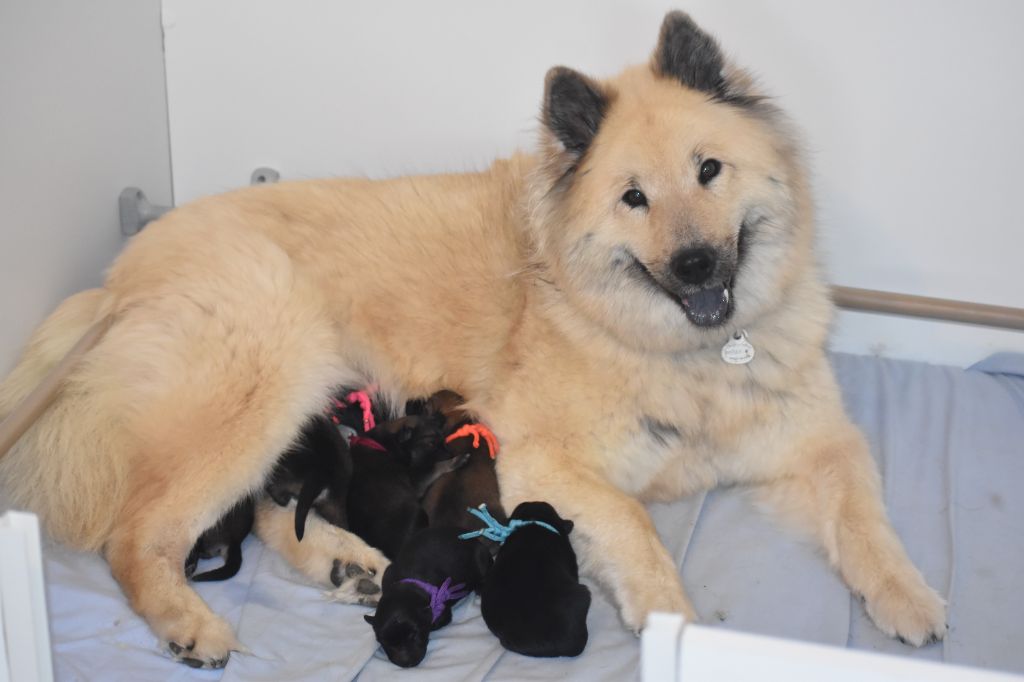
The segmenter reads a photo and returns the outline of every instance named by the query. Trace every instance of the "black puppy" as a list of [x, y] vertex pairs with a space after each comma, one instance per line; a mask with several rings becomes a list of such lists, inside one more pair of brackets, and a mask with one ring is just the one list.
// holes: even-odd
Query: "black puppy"
[[550, 504], [543, 502], [525, 502], [516, 507], [509, 522], [513, 529], [499, 550], [481, 591], [481, 611], [485, 622], [506, 649], [529, 656], [546, 657], [579, 655], [585, 647], [588, 637], [586, 619], [591, 600], [589, 589], [579, 583], [577, 560], [568, 538], [573, 526], [572, 521], [561, 518]]
[[[226, 580], [235, 575], [241, 567], [242, 561], [241, 544], [251, 531], [254, 523], [254, 499], [250, 496], [246, 496], [229, 510], [216, 524], [201, 535], [190, 552], [185, 563], [185, 576], [196, 582]], [[209, 559], [217, 556], [225, 558], [224, 566], [194, 576], [200, 558]]]
[[295, 532], [299, 541], [303, 538], [306, 519], [311, 508], [326, 521], [341, 528], [348, 528], [347, 500], [353, 467], [348, 445], [328, 416], [316, 416], [309, 421], [294, 444], [284, 453], [265, 484], [266, 493], [279, 505], [286, 506], [292, 499], [296, 499]]
[[369, 544], [379, 549], [390, 559], [394, 560], [403, 545], [415, 531], [427, 525], [427, 517], [420, 506], [420, 497], [430, 482], [465, 461], [454, 459], [445, 451], [440, 421], [431, 416], [408, 416], [379, 424], [365, 436], [356, 437], [349, 442], [353, 469], [352, 481], [348, 498], [349, 529]]
[[376, 638], [391, 661], [402, 667], [411, 667], [419, 664], [425, 656], [430, 632], [451, 623], [451, 605], [480, 587], [491, 563], [490, 553], [477, 541], [459, 539], [460, 529], [453, 527], [436, 527], [418, 531], [408, 541], [382, 576], [383, 592], [374, 615], [363, 616], [373, 627]]

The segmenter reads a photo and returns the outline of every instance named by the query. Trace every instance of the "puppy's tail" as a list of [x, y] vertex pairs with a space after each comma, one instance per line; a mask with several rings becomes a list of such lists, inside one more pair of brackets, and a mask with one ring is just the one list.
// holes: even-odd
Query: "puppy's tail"
[[299, 541], [303, 539], [306, 520], [313, 503], [320, 494], [326, 487], [325, 482], [319, 477], [314, 477], [318, 480], [312, 480], [313, 477], [307, 477], [304, 481], [297, 498], [294, 523], [296, 536]]
[[0, 457], [4, 456], [41, 415], [59, 394], [68, 376], [80, 360], [102, 337], [113, 321], [113, 299], [105, 289], [99, 288], [84, 291], [67, 298], [43, 323], [34, 333], [15, 368], [0, 386]]
[[238, 573], [242, 564], [242, 559], [241, 542], [229, 544], [224, 565], [219, 568], [211, 570], [195, 576], [191, 578], [193, 582], [222, 581], [229, 579]]

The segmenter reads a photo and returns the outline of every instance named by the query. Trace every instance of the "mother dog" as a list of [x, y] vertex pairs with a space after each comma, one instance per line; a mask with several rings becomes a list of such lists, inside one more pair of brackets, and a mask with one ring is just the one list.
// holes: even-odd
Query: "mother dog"
[[[8, 413], [94, 322], [109, 316], [114, 324], [67, 377], [58, 399], [0, 463], [0, 478], [17, 504], [37, 511], [53, 536], [74, 546], [102, 551], [134, 608], [177, 656], [194, 665], [221, 666], [237, 643], [230, 629], [186, 584], [181, 567], [195, 538], [243, 495], [257, 489], [306, 418], [320, 410], [333, 386], [373, 380], [397, 399], [453, 388], [494, 428], [503, 445], [499, 474], [505, 508], [533, 499], [548, 500], [577, 525], [573, 536], [585, 570], [609, 590], [627, 627], [637, 632], [653, 609], [693, 614], [675, 563], [660, 543], [641, 501], [672, 499], [720, 484], [755, 483], [766, 501], [811, 533], [882, 631], [918, 645], [944, 635], [944, 604], [907, 558], [880, 501], [878, 473], [861, 434], [846, 417], [823, 348], [832, 308], [815, 259], [811, 198], [795, 141], [781, 113], [757, 92], [749, 76], [726, 63], [714, 41], [681, 12], [667, 15], [651, 62], [603, 82], [557, 67], [546, 78], [539, 151], [496, 162], [487, 172], [378, 181], [337, 180], [290, 183], [214, 196], [173, 211], [133, 240], [113, 265], [103, 288], [71, 297], [42, 325], [0, 393], [0, 413]], [[349, 533], [312, 523], [302, 544], [295, 542], [287, 510], [270, 505], [260, 508], [256, 530], [310, 579], [327, 585], [336, 560], [379, 573], [385, 559]], [[739, 359], [746, 365], [723, 362], [723, 345]]]

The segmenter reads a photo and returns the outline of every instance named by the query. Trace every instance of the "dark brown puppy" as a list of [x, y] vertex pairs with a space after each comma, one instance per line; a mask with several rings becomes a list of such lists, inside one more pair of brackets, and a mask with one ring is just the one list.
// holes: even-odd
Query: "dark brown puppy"
[[494, 517], [503, 523], [508, 519], [500, 501], [500, 494], [495, 468], [495, 452], [491, 452], [494, 445], [485, 438], [475, 437], [471, 434], [453, 438], [463, 427], [476, 423], [470, 414], [462, 408], [464, 401], [461, 396], [451, 391], [440, 391], [424, 401], [418, 401], [407, 406], [407, 412], [416, 411], [421, 414], [439, 416], [444, 418], [445, 447], [453, 456], [465, 456], [469, 459], [463, 466], [439, 478], [426, 492], [422, 500], [422, 505], [431, 526], [454, 526], [475, 530], [481, 527], [479, 519], [467, 513], [467, 508], [475, 508], [484, 502]]

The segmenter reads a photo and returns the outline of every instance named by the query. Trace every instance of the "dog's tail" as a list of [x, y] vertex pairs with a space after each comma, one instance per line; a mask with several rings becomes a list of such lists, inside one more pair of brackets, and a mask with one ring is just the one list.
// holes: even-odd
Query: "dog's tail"
[[241, 541], [232, 543], [228, 546], [224, 565], [219, 568], [195, 575], [190, 579], [194, 582], [221, 581], [229, 579], [238, 573], [242, 564], [242, 558]]
[[33, 335], [15, 368], [0, 386], [0, 457], [4, 456], [58, 395], [68, 375], [80, 359], [103, 335], [112, 321], [112, 298], [106, 290], [98, 288], [84, 291], [69, 297], [46, 319]]
[[97, 408], [95, 381], [82, 378], [95, 371], [90, 362], [114, 322], [116, 298], [105, 289], [90, 289], [67, 298], [34, 333], [14, 370], [0, 385], [0, 455], [0, 480], [6, 500], [12, 507], [35, 512], [52, 537], [80, 549], [97, 550], [107, 539], [127, 473], [124, 432], [117, 429], [118, 410]]

